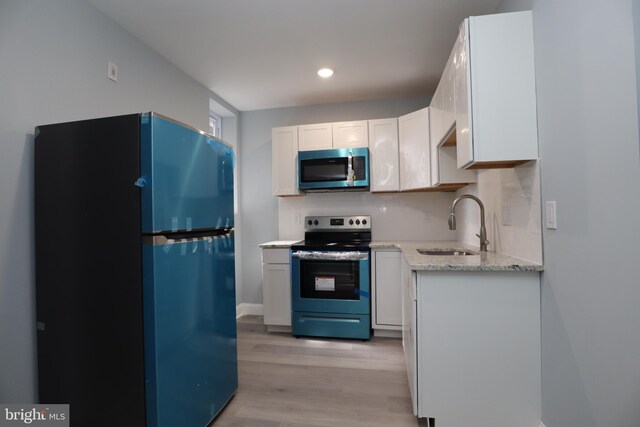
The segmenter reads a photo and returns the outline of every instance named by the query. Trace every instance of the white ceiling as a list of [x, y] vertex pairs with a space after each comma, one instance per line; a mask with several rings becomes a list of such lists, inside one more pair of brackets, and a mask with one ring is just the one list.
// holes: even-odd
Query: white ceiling
[[[416, 96], [430, 96], [434, 91], [456, 37], [459, 23], [467, 16], [494, 13], [501, 0], [180, 0], [87, 0], [113, 20], [178, 67], [241, 111], [303, 105]], [[315, 73], [321, 67], [335, 68], [335, 76], [323, 81]]]

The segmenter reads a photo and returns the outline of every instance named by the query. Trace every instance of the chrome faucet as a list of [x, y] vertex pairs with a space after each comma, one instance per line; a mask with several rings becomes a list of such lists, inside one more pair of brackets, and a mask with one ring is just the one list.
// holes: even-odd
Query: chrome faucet
[[480, 234], [475, 234], [480, 240], [480, 252], [487, 252], [487, 245], [490, 243], [487, 239], [487, 234], [485, 225], [485, 221], [484, 206], [480, 199], [475, 196], [469, 194], [465, 194], [455, 199], [452, 204], [450, 217], [448, 221], [450, 231], [451, 230], [455, 230], [456, 228], [455, 207], [459, 201], [466, 198], [474, 200], [479, 204], [480, 210], [480, 217], [481, 221]]

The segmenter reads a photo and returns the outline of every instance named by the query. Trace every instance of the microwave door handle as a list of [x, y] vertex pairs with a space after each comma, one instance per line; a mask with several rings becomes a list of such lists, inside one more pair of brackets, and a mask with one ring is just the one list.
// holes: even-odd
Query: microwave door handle
[[355, 175], [353, 167], [353, 156], [351, 152], [349, 152], [348, 156], [348, 160], [347, 181], [347, 185], [350, 186], [354, 186], [354, 177]]

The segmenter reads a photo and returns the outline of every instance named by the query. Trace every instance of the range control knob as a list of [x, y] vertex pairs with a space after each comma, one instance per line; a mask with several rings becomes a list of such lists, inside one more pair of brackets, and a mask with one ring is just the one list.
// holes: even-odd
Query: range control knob
[[360, 225], [360, 221], [358, 218], [356, 221], [356, 225]]
[[351, 218], [349, 221], [350, 226], [351, 225], [355, 224], [354, 223], [354, 222]]
[[312, 223], [312, 220], [308, 220], [307, 223], [308, 225], [312, 225], [313, 221]]
[[319, 223], [317, 219], [315, 220], [314, 221], [314, 225], [316, 225], [316, 227]]
[[367, 220], [365, 219], [363, 219], [362, 224], [365, 225], [367, 224]]

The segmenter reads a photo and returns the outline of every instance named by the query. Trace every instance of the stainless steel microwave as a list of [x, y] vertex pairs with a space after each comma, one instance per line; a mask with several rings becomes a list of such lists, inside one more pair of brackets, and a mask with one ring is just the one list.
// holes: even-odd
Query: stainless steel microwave
[[298, 153], [298, 172], [299, 190], [307, 192], [342, 191], [369, 190], [369, 150], [365, 147], [360, 148], [352, 148], [303, 151]]

